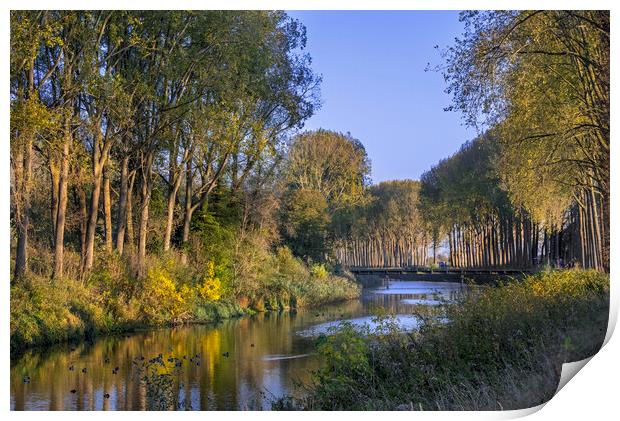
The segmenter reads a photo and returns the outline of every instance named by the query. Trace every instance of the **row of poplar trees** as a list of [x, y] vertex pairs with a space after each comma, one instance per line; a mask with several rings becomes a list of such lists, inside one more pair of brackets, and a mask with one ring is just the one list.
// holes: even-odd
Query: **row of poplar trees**
[[317, 104], [318, 79], [309, 68], [309, 58], [304, 52], [305, 28], [282, 12], [264, 11], [12, 11], [11, 16], [11, 213], [15, 280], [27, 271], [31, 247], [50, 247], [53, 257], [53, 278], [62, 277], [65, 250], [68, 246], [80, 253], [80, 276], [90, 273], [101, 237], [105, 249], [130, 256], [137, 275], [141, 276], [146, 259], [154, 184], [164, 184], [164, 221], [156, 229], [162, 233], [164, 251], [176, 246], [183, 251], [189, 239], [191, 221], [197, 210], [206, 207], [210, 193], [223, 184], [232, 193], [243, 189], [249, 178], [272, 174], [280, 155], [284, 137], [309, 117]]
[[365, 200], [353, 212], [352, 223], [345, 234], [340, 236], [335, 243], [335, 256], [337, 261], [346, 266], [371, 267], [395, 267], [426, 266], [429, 256], [429, 247], [432, 243], [432, 234], [418, 210], [420, 183], [414, 180], [397, 180], [382, 182], [367, 188]]
[[461, 13], [461, 19], [465, 25], [465, 33], [444, 55], [446, 65], [441, 67], [449, 84], [447, 92], [453, 95], [452, 109], [461, 111], [469, 124], [485, 133], [423, 175], [420, 204], [434, 229], [448, 237], [451, 264], [461, 267], [529, 267], [539, 264], [583, 267], [609, 271], [609, 177], [610, 173], [609, 100], [610, 77], [609, 68], [610, 27], [608, 11], [488, 11]]

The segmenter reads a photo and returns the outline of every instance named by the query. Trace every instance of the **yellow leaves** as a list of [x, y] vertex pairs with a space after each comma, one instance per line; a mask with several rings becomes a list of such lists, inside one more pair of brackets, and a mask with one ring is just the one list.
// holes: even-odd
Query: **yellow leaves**
[[11, 146], [24, 144], [29, 141], [31, 142], [35, 140], [53, 143], [61, 137], [61, 121], [63, 117], [63, 109], [51, 110], [44, 105], [34, 94], [31, 98], [13, 102], [10, 111], [11, 139]]
[[186, 302], [185, 298], [189, 292], [188, 288], [184, 286], [178, 289], [175, 281], [171, 277], [167, 271], [159, 268], [151, 268], [148, 272], [145, 282], [145, 294], [146, 298], [144, 304], [143, 309], [146, 314], [155, 321], [162, 322], [170, 318], [175, 319], [183, 313]]
[[163, 266], [159, 266], [149, 269], [144, 285], [142, 311], [152, 322], [161, 323], [172, 321], [181, 321], [191, 317], [196, 306], [201, 304], [199, 300], [216, 301], [220, 300], [224, 293], [223, 285], [216, 273], [216, 265], [212, 260], [207, 267], [207, 272], [202, 282], [195, 286], [190, 283], [186, 283], [183, 279], [177, 279]]
[[57, 114], [49, 110], [35, 95], [30, 98], [22, 101], [17, 101], [12, 104], [11, 112], [10, 116], [11, 120], [11, 127], [12, 131], [18, 130], [23, 132], [24, 131], [34, 134], [56, 128], [58, 124]]
[[329, 273], [323, 264], [314, 264], [310, 269], [312, 276], [318, 279], [325, 279], [328, 277]]
[[205, 277], [204, 281], [202, 285], [198, 287], [198, 292], [200, 296], [204, 299], [211, 301], [217, 301], [221, 298], [223, 290], [222, 285], [220, 279], [216, 276], [215, 271], [215, 265], [213, 261], [210, 261], [208, 264], [207, 273]]
[[573, 270], [569, 271], [556, 271], [542, 272], [534, 276], [529, 277], [523, 285], [523, 289], [531, 291], [533, 296], [545, 298], [564, 296], [576, 298], [586, 296], [593, 293], [601, 294], [608, 290], [609, 280], [609, 276], [593, 270]]

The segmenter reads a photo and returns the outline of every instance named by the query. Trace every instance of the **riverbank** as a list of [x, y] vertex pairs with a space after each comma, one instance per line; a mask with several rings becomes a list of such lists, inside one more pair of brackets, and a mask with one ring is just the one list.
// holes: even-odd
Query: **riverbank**
[[298, 400], [283, 397], [273, 405], [278, 409], [348, 410], [499, 410], [518, 409], [538, 405], [550, 399], [555, 392], [561, 372], [562, 363], [586, 358], [599, 350], [605, 337], [609, 308], [609, 275], [593, 271], [574, 270], [545, 272], [527, 277], [524, 281], [485, 289], [478, 294], [465, 295], [459, 303], [446, 307], [448, 323], [439, 323], [428, 318], [417, 333], [404, 334], [395, 329], [389, 318], [384, 320], [382, 327], [365, 336], [346, 324], [337, 334], [323, 338], [317, 349], [326, 361], [324, 367], [316, 373], [312, 382], [305, 385], [306, 398]]
[[211, 323], [218, 320], [242, 316], [265, 311], [293, 311], [298, 308], [319, 306], [328, 303], [353, 299], [359, 296], [361, 289], [353, 280], [331, 274], [322, 266], [309, 267], [300, 260], [292, 256], [286, 248], [273, 255], [265, 269], [249, 286], [241, 280], [227, 281], [220, 274], [223, 270], [210, 263], [205, 271], [198, 272], [180, 264], [173, 257], [151, 261], [145, 278], [139, 280], [129, 276], [128, 266], [118, 259], [109, 258], [104, 267], [97, 270], [83, 283], [71, 278], [51, 282], [48, 278], [32, 276], [17, 284], [11, 286], [10, 327], [10, 340], [11, 358], [16, 358], [29, 348], [49, 346], [56, 343], [78, 341], [105, 335], [118, 334], [148, 328], [194, 323]]

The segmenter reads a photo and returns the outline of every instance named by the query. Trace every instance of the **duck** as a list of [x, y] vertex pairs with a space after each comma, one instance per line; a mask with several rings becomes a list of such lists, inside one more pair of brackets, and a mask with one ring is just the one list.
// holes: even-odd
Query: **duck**
[[255, 347], [254, 343], [251, 343], [250, 345], [251, 347]]
[[229, 352], [228, 351], [222, 354], [222, 355], [227, 358], [229, 357]]
[[70, 365], [72, 366], [69, 366], [69, 371], [74, 371], [75, 367], [74, 369], [74, 365]]
[[87, 372], [87, 368], [82, 368], [81, 372], [84, 373], [86, 373]]
[[74, 394], [78, 391], [76, 389], [72, 389], [71, 391], [70, 389], [70, 393]]
[[30, 376], [24, 376], [23, 381], [25, 383], [30, 383], [31, 379], [30, 380]]
[[115, 367], [112, 371], [113, 374], [117, 374], [119, 369], [119, 367]]
[[106, 399], [110, 398], [110, 394], [108, 393], [106, 393], [102, 396]]
[[110, 362], [110, 358], [108, 357], [107, 356], [104, 360], [104, 364], [105, 362], [106, 364]]

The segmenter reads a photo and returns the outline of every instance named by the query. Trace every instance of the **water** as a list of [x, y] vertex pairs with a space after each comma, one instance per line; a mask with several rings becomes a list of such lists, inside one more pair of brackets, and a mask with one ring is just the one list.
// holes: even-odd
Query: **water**
[[[396, 321], [403, 330], [416, 329], [419, 320], [411, 314], [425, 306], [435, 306], [451, 299], [463, 288], [461, 284], [442, 282], [389, 281], [382, 287], [365, 289], [361, 299], [317, 309], [302, 310], [296, 313], [266, 313], [244, 318], [234, 319], [211, 325], [194, 325], [168, 329], [151, 330], [123, 336], [103, 338], [76, 346], [60, 345], [42, 352], [29, 352], [11, 364], [11, 389], [10, 404], [12, 410], [142, 410], [148, 407], [147, 390], [136, 367], [161, 353], [164, 360], [172, 356], [183, 361], [173, 389], [181, 403], [194, 410], [247, 409], [270, 409], [270, 401], [285, 394], [296, 394], [295, 381], [307, 381], [312, 372], [322, 364], [314, 349], [317, 335], [328, 333], [330, 328], [345, 320], [358, 327], [373, 323], [373, 315], [381, 307], [398, 316]], [[23, 381], [28, 375], [30, 383]]]

